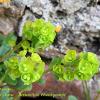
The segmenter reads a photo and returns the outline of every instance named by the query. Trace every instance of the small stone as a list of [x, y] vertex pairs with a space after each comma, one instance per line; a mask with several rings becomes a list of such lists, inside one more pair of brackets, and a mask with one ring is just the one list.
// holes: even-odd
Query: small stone
[[10, 19], [6, 17], [2, 17], [2, 19], [0, 16], [0, 32], [4, 34], [5, 35], [9, 34], [9, 33], [14, 31], [14, 24], [17, 24], [16, 20]]

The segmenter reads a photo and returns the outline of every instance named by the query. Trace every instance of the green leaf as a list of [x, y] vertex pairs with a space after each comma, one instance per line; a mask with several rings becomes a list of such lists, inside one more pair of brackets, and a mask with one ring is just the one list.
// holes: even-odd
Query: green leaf
[[7, 53], [10, 49], [10, 47], [6, 44], [5, 44], [1, 46], [0, 49], [0, 56], [6, 55], [4, 54]]
[[75, 96], [71, 95], [69, 97], [68, 95], [68, 100], [78, 100]]
[[38, 37], [34, 36], [33, 36], [31, 40], [35, 42], [33, 42], [32, 41], [31, 46], [36, 49], [38, 48], [35, 48], [37, 43], [38, 43], [39, 39], [38, 41]]
[[46, 82], [47, 81], [41, 78], [38, 82], [39, 84], [44, 85]]
[[19, 78], [17, 85], [16, 84], [15, 89], [19, 90], [30, 91], [32, 88], [32, 84], [28, 85], [24, 85], [24, 84]]
[[11, 47], [15, 46], [17, 38], [13, 33], [9, 33], [11, 34], [8, 34], [8, 36], [6, 36], [3, 42], [3, 45], [5, 45], [5, 44]]
[[17, 83], [17, 80], [13, 80], [8, 76], [10, 75], [6, 75], [5, 80], [4, 78], [4, 82], [10, 85], [14, 85], [14, 87]]
[[62, 58], [60, 57], [54, 57], [51, 62], [49, 66], [51, 68], [56, 65], [60, 65], [62, 60]]
[[5, 38], [5, 36], [0, 33], [0, 46]]
[[17, 37], [12, 33], [10, 34], [4, 38], [4, 41], [3, 39], [2, 44], [0, 48], [0, 56], [2, 56], [6, 53], [11, 49], [11, 47], [15, 46]]
[[0, 79], [3, 79], [1, 78], [5, 75], [5, 71], [6, 69], [4, 63], [0, 63]]

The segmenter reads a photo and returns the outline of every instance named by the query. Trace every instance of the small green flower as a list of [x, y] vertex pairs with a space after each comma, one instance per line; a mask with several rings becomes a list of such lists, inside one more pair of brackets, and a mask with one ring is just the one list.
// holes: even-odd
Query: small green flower
[[64, 67], [61, 65], [55, 65], [54, 67], [53, 65], [53, 70], [56, 74], [60, 75], [64, 73]]
[[20, 73], [18, 69], [10, 69], [12, 70], [9, 69], [8, 75], [13, 79], [11, 80], [15, 80], [15, 79], [20, 77], [21, 74]]
[[99, 62], [96, 56], [97, 55], [91, 52], [83, 52], [81, 53], [80, 54], [80, 59], [83, 59], [86, 58], [84, 59], [89, 61], [88, 62], [95, 65], [95, 66], [99, 66]]
[[21, 45], [23, 49], [27, 49], [30, 48], [30, 45], [28, 41], [23, 41], [21, 44]]
[[62, 61], [62, 63], [67, 64], [65, 63], [72, 62], [75, 60], [76, 60], [76, 51], [74, 50], [68, 50]]
[[79, 72], [78, 71], [76, 79], [81, 80], [90, 80], [92, 76], [90, 76], [92, 75], [88, 73], [88, 74], [83, 73]]
[[33, 73], [23, 73], [21, 76], [21, 80], [23, 81], [25, 85], [28, 85], [32, 83], [34, 75], [33, 77]]
[[[63, 81], [67, 80], [65, 81], [70, 81], [75, 79], [80, 80], [88, 80], [92, 78], [98, 71], [99, 67], [99, 62], [95, 54], [91, 52], [81, 52], [80, 55], [76, 56], [76, 51], [74, 50], [69, 50], [65, 56], [63, 58], [61, 63], [58, 63], [58, 65], [52, 65], [52, 70], [54, 73], [59, 79], [59, 80]], [[56, 64], [56, 59], [55, 62]]]
[[11, 57], [10, 59], [4, 62], [5, 66], [9, 69], [10, 67], [10, 69], [14, 69], [18, 68], [18, 58], [16, 57]]
[[70, 69], [72, 68], [68, 68], [63, 75], [63, 79], [67, 81], [69, 81], [74, 80], [75, 76], [75, 72]]
[[25, 56], [24, 58], [22, 58], [19, 64], [19, 70], [21, 73], [25, 73], [28, 72], [26, 73], [30, 72], [28, 73], [33, 72], [34, 66], [32, 61], [30, 57], [26, 58]]
[[43, 49], [47, 47], [51, 44], [52, 44], [56, 35], [55, 28], [55, 26], [52, 26], [54, 25], [49, 22], [44, 21], [46, 20], [40, 19], [35, 20], [34, 22], [28, 21], [26, 22], [23, 28], [23, 38], [27, 38], [28, 40], [32, 41], [32, 45], [30, 46], [33, 46], [36, 50], [41, 48], [42, 49]]
[[[83, 78], [83, 80], [87, 79], [85, 80], [89, 79], [88, 80], [92, 77], [95, 75], [94, 74], [98, 72], [99, 66], [99, 62], [95, 54], [90, 52], [84, 52], [80, 53], [80, 60], [79, 64], [78, 69], [79, 74], [77, 75], [79, 79], [82, 79]], [[84, 76], [85, 77], [83, 77], [83, 76]]]
[[21, 75], [21, 79], [24, 83], [26, 85], [32, 84], [34, 82], [40, 79], [40, 75], [38, 73], [34, 72], [32, 73], [25, 73]]

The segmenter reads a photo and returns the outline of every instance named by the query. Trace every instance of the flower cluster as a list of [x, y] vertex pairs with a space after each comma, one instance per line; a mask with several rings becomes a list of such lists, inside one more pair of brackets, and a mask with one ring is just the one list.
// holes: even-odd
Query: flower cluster
[[75, 50], [68, 50], [67, 54], [61, 59], [60, 63], [56, 64], [52, 66], [52, 69], [54, 73], [59, 79], [60, 80], [65, 80], [67, 81], [76, 79], [79, 80], [87, 80], [91, 79], [91, 76], [92, 78], [94, 74], [98, 72], [99, 66], [99, 62], [95, 54], [90, 52], [81, 52], [77, 57], [76, 52]]
[[47, 47], [51, 44], [52, 44], [56, 35], [55, 31], [55, 27], [49, 22], [47, 22], [42, 19], [38, 19], [33, 22], [31, 21], [27, 21], [24, 26], [23, 29], [23, 37], [28, 39], [28, 40], [32, 41], [32, 44], [31, 45], [35, 48], [42, 48], [43, 49]]
[[9, 60], [5, 61], [5, 65], [7, 69], [8, 74], [12, 80], [17, 80], [19, 78], [22, 80], [25, 85], [28, 85], [34, 82], [39, 80], [44, 72], [44, 69], [45, 65], [43, 61], [41, 60], [40, 56], [36, 53], [32, 53], [31, 56], [25, 57], [27, 56], [25, 56], [27, 52], [24, 50], [20, 52], [17, 56], [13, 57], [12, 56]]
[[90, 52], [83, 52], [81, 53], [80, 54], [80, 62], [79, 63], [77, 76], [79, 80], [80, 79], [81, 80], [82, 79], [83, 80], [87, 80], [91, 78], [94, 74], [98, 72], [99, 64], [99, 62], [95, 54], [94, 54]]

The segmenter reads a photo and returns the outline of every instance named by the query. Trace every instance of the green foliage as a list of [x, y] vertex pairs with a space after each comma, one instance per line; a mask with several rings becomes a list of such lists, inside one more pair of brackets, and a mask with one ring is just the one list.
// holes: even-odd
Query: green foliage
[[92, 78], [95, 74], [96, 73], [98, 72], [99, 66], [99, 62], [95, 54], [90, 52], [81, 52], [77, 57], [76, 55], [76, 51], [74, 50], [68, 50], [68, 51], [64, 57], [59, 62], [60, 63], [56, 64], [58, 61], [57, 60], [58, 58], [53, 59], [52, 63], [51, 61], [52, 69], [53, 73], [59, 78], [59, 80], [65, 81], [64, 80], [68, 81], [76, 79], [79, 80], [88, 80]]
[[15, 86], [17, 84], [17, 80], [14, 80], [8, 75], [7, 74], [3, 82], [9, 84], [7, 85]]
[[55, 31], [55, 27], [49, 22], [47, 22], [42, 19], [39, 19], [35, 20], [35, 22], [27, 21], [24, 26], [23, 30], [23, 34], [24, 38], [28, 39], [29, 40], [33, 42], [31, 44], [34, 48], [39, 49], [37, 48], [42, 48], [43, 49], [47, 47], [51, 44], [52, 44], [56, 35]]
[[71, 95], [69, 97], [68, 95], [68, 100], [78, 100], [75, 96]]
[[2, 77], [5, 73], [5, 67], [3, 63], [0, 63], [0, 79], [1, 81]]
[[[51, 44], [52, 44], [56, 35], [55, 31], [55, 27], [49, 22], [47, 22], [42, 19], [38, 19], [33, 22], [29, 21], [26, 22], [23, 28], [23, 35], [22, 40], [19, 44], [19, 42], [16, 36], [12, 33], [7, 36], [6, 37], [1, 35], [0, 38], [0, 83], [6, 83], [11, 86], [12, 86], [16, 89], [21, 90], [31, 90], [32, 88], [32, 83], [37, 82], [40, 84], [44, 84], [46, 80], [42, 79], [42, 77], [45, 72], [45, 64], [42, 60], [40, 56], [37, 54], [37, 50], [40, 49], [44, 49], [50, 45]], [[58, 80], [65, 81], [70, 81], [75, 79], [80, 80], [88, 80], [98, 72], [99, 64], [99, 62], [95, 54], [90, 52], [82, 52], [78, 55], [77, 55], [75, 50], [68, 50], [65, 56], [63, 57], [54, 57], [51, 63], [50, 62], [49, 70], [55, 75]], [[75, 97], [70, 96], [69, 100], [72, 100], [74, 98], [73, 100], [75, 100], [76, 100]], [[17, 44], [16, 42], [17, 40]]]
[[15, 47], [16, 42], [16, 38], [17, 39], [15, 35], [12, 33], [10, 33], [7, 37], [1, 36], [2, 39], [0, 39], [2, 43], [0, 47], [0, 56], [6, 55], [4, 54], [7, 53], [14, 45]]
[[46, 82], [46, 80], [42, 79], [41, 78], [38, 82], [39, 84], [44, 85]]
[[[21, 89], [26, 90], [30, 88], [33, 82], [38, 82], [41, 84], [45, 83], [44, 82], [43, 78], [42, 80], [41, 78], [44, 72], [45, 67], [45, 63], [41, 60], [40, 56], [35, 52], [40, 48], [43, 49], [49, 46], [53, 41], [56, 35], [55, 31], [55, 27], [49, 22], [47, 22], [42, 19], [37, 19], [35, 22], [27, 21], [24, 26], [23, 29], [23, 35], [22, 40], [19, 44], [19, 42], [16, 36], [12, 33], [6, 36], [4, 36], [0, 34], [0, 63], [1, 61], [0, 68], [0, 83], [4, 82], [8, 84], [9, 85], [14, 86], [16, 89], [21, 90]], [[16, 42], [17, 40], [17, 44]]]
[[22, 82], [19, 78], [18, 81], [16, 85], [14, 87], [15, 89], [20, 90], [27, 91], [31, 91], [32, 87], [32, 84], [28, 85], [24, 85], [23, 80]]
[[15, 46], [17, 37], [12, 33], [11, 33], [6, 37], [4, 38], [6, 39], [4, 39], [2, 44], [5, 45], [6, 44], [10, 46], [11, 47]]
[[21, 47], [25, 50], [29, 48], [30, 48], [30, 43], [26, 40], [21, 43]]
[[0, 33], [0, 47], [2, 43], [2, 42], [5, 38], [5, 36]]

